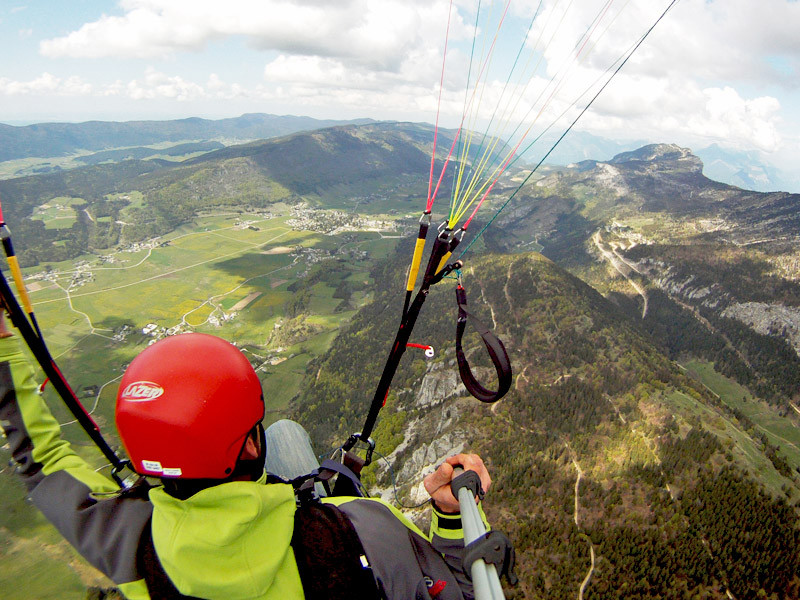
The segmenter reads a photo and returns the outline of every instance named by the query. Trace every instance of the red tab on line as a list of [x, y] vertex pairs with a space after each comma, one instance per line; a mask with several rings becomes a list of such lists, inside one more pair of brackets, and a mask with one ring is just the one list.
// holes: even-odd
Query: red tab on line
[[429, 594], [432, 598], [436, 598], [445, 588], [447, 584], [447, 582], [443, 580], [437, 580], [428, 590]]

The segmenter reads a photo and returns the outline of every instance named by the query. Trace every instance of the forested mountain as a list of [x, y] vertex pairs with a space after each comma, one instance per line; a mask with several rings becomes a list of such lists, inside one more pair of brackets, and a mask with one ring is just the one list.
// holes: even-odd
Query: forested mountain
[[719, 370], [787, 410], [800, 385], [800, 209], [800, 194], [751, 192], [712, 181], [702, 175], [702, 162], [686, 149], [668, 145], [655, 145], [624, 153], [605, 163], [590, 161], [548, 175], [525, 188], [521, 198], [497, 221], [502, 231], [491, 236], [496, 249], [510, 250], [536, 238], [546, 255], [569, 268], [605, 293], [622, 292], [633, 299], [619, 301], [633, 316], [637, 313], [663, 350], [674, 359], [688, 353], [715, 362]]
[[[394, 476], [407, 505], [418, 501], [421, 472], [456, 450], [477, 450], [487, 461], [495, 482], [485, 506], [496, 526], [513, 534], [522, 582], [512, 597], [566, 598], [575, 595], [593, 564], [587, 598], [723, 598], [729, 590], [736, 598], [797, 597], [800, 539], [793, 503], [800, 492], [798, 474], [762, 457], [763, 441], [743, 432], [747, 421], [732, 414], [709, 389], [698, 383], [660, 352], [644, 328], [595, 291], [536, 253], [505, 256], [494, 255], [470, 262], [464, 280], [473, 307], [507, 344], [516, 373], [512, 390], [498, 405], [488, 406], [469, 398], [458, 382], [452, 347], [457, 312], [451, 285], [446, 282], [432, 293], [413, 338], [438, 349], [439, 357], [430, 363], [408, 351], [374, 438], [394, 467], [394, 474], [379, 460], [374, 476], [389, 500]], [[349, 432], [358, 430], [392, 339], [400, 306], [401, 276], [391, 262], [376, 277], [393, 282], [353, 319], [325, 359], [311, 366], [314, 379], [297, 403], [297, 417], [310, 429], [319, 447], [343, 441]], [[468, 351], [474, 361], [485, 352], [477, 338]], [[492, 369], [481, 371], [491, 388]]]
[[584, 247], [598, 227], [612, 226], [616, 221], [642, 237], [632, 236], [631, 241], [644, 241], [651, 237], [659, 241], [720, 243], [739, 246], [784, 240], [793, 241], [800, 225], [800, 195], [780, 192], [764, 193], [750, 191], [713, 181], [702, 174], [703, 163], [687, 149], [660, 143], [620, 154], [608, 162], [584, 161], [571, 167], [552, 171], [524, 188], [499, 219], [512, 236], [505, 243], [505, 247], [527, 242], [533, 237], [546, 246], [564, 246], [563, 241], [571, 234], [563, 259], [570, 248], [576, 250], [575, 257], [585, 256]]
[[[409, 124], [377, 124], [336, 127], [225, 148], [179, 164], [150, 160], [129, 160], [22, 178], [0, 181], [0, 192], [6, 216], [19, 232], [22, 262], [25, 266], [73, 258], [84, 252], [142, 240], [166, 233], [195, 217], [199, 211], [227, 207], [265, 207], [277, 201], [324, 194], [338, 186], [351, 186], [356, 193], [403, 175], [424, 173], [429, 166], [426, 147], [431, 137], [431, 128]], [[35, 209], [55, 198], [69, 199], [76, 218], [71, 228], [50, 229], [40, 220], [31, 218]], [[131, 202], [130, 192], [142, 194], [142, 202]], [[125, 227], [125, 223], [135, 223], [136, 227]]]

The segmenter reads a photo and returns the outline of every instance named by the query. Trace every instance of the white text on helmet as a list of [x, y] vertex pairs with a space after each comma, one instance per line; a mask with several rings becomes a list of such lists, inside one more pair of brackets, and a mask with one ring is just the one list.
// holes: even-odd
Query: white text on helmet
[[121, 399], [128, 401], [148, 401], [159, 397], [164, 393], [164, 389], [157, 384], [146, 381], [138, 381], [130, 384], [126, 387], [121, 395]]

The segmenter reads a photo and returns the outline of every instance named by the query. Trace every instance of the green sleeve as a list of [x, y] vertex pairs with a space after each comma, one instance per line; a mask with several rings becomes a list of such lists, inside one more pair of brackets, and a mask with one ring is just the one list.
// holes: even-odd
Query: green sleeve
[[41, 466], [41, 474], [46, 476], [61, 470], [67, 471], [74, 478], [82, 482], [95, 493], [105, 493], [117, 491], [118, 487], [114, 482], [98, 473], [76, 454], [67, 441], [61, 438], [61, 429], [38, 392], [33, 370], [22, 351], [19, 338], [13, 336], [8, 338], [0, 338], [0, 362], [9, 365], [11, 381], [2, 381], [5, 389], [12, 390], [27, 435], [32, 445], [31, 458], [33, 462]]
[[[153, 507], [146, 498], [121, 495], [116, 484], [98, 473], [78, 455], [62, 437], [60, 427], [38, 392], [33, 370], [22, 350], [19, 338], [0, 338], [0, 425], [7, 440], [16, 472], [26, 485], [29, 499], [74, 547], [94, 566], [118, 584], [133, 584], [133, 591], [139, 590], [136, 557], [142, 533], [150, 522]], [[136, 599], [147, 597], [136, 592]]]

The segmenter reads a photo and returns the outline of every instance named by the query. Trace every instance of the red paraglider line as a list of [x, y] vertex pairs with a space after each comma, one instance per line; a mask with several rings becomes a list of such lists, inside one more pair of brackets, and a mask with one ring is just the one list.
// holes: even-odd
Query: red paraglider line
[[[466, 116], [470, 110], [483, 74], [487, 67], [491, 59], [497, 40], [498, 34], [507, 15], [511, 0], [507, 0], [503, 13], [498, 24], [497, 30], [484, 62], [482, 66], [476, 81], [476, 85], [468, 104], [465, 107], [460, 124], [441, 172], [434, 192], [431, 196], [430, 191], [433, 169], [433, 163], [435, 155], [436, 133], [434, 139], [434, 156], [431, 163], [431, 180], [429, 180], [429, 198], [426, 207], [426, 211], [430, 212], [449, 163], [454, 149], [463, 127]], [[437, 111], [437, 130], [438, 128], [438, 109]], [[448, 18], [448, 32], [449, 30], [449, 16]]]
[[[462, 227], [465, 231], [468, 226], [490, 193], [497, 182], [509, 165], [528, 133], [527, 131], [522, 137], [501, 167], [499, 172], [488, 188], [484, 193], [466, 221]], [[602, 13], [596, 20], [590, 32], [585, 37], [583, 43], [575, 56], [576, 58], [581, 55], [592, 34], [596, 29], [612, 5], [613, 0], [608, 0]], [[539, 112], [541, 115], [550, 102], [560, 87], [557, 85], [552, 89], [550, 94]]]
[[[452, 0], [451, 0], [449, 9], [442, 65], [440, 80], [440, 87], [437, 105], [437, 112], [434, 133], [433, 147], [431, 161], [429, 180], [428, 195], [426, 207], [426, 212], [430, 212], [435, 196], [431, 194], [432, 185], [438, 135], [438, 128], [444, 77], [448, 46], [450, 25], [452, 10]], [[442, 181], [440, 176], [439, 182]], [[438, 183], [436, 188], [438, 191]]]

